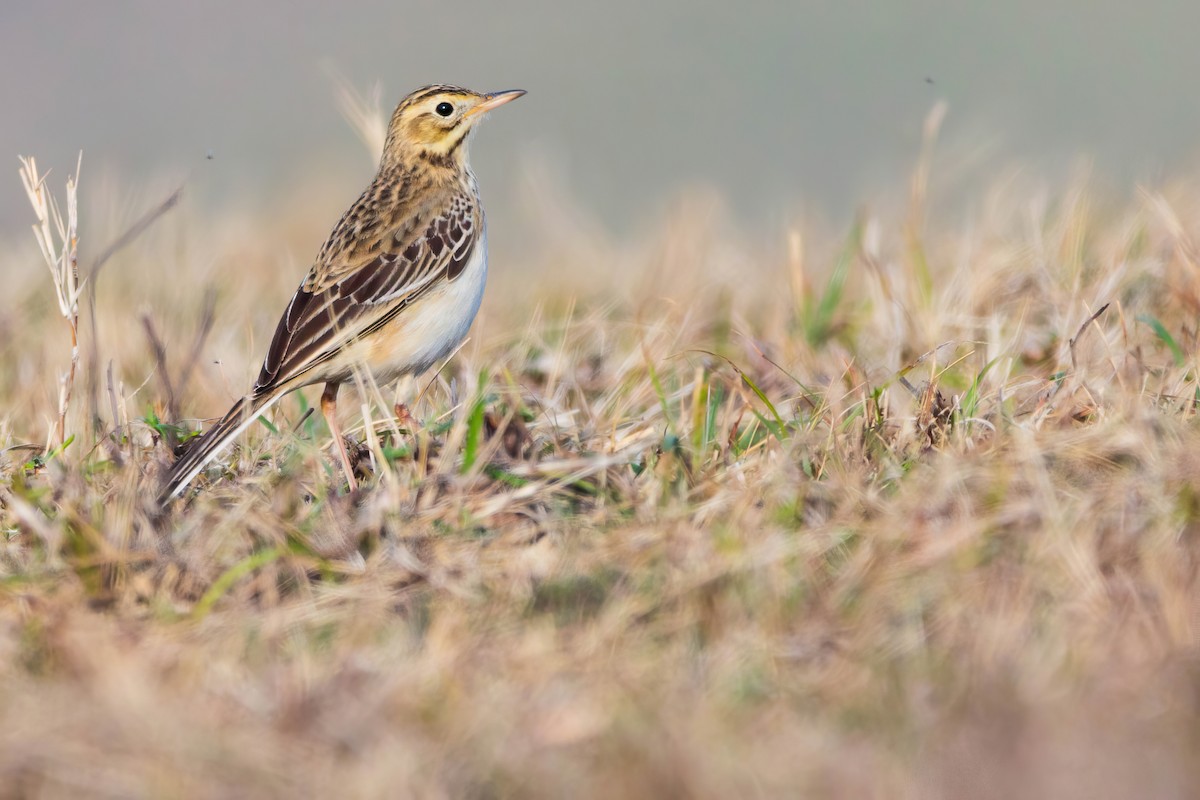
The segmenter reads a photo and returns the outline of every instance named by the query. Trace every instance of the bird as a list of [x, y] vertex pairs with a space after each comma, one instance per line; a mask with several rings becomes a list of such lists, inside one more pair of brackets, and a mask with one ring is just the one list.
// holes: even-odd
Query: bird
[[463, 341], [481, 305], [487, 274], [486, 222], [476, 180], [468, 162], [468, 145], [475, 129], [487, 113], [524, 95], [524, 89], [481, 93], [444, 83], [419, 88], [403, 99], [392, 114], [376, 176], [336, 224], [280, 318], [255, 383], [212, 428], [192, 442], [171, 467], [157, 499], [163, 506], [182, 492], [211, 459], [216, 456], [280, 398], [301, 387], [324, 382], [320, 404], [351, 492], [358, 488], [336, 417], [338, 388], [364, 366], [380, 384], [408, 374], [419, 374], [449, 355]]

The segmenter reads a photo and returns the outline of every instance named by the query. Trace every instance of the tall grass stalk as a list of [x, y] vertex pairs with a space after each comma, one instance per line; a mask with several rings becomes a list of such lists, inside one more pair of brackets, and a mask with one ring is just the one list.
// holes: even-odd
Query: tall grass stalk
[[37, 219], [33, 232], [52, 280], [59, 312], [69, 329], [71, 347], [68, 369], [59, 376], [57, 424], [51, 433], [46, 451], [64, 447], [67, 442], [67, 418], [72, 397], [79, 358], [78, 309], [81, 290], [78, 274], [78, 180], [83, 160], [80, 152], [75, 175], [68, 178], [65, 188], [67, 213], [64, 221], [58, 202], [49, 191], [33, 157], [21, 157], [20, 177]]

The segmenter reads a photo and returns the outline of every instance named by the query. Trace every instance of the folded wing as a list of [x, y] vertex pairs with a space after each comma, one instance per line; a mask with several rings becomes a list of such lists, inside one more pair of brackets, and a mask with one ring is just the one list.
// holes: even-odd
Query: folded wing
[[461, 196], [440, 216], [432, 218], [415, 238], [402, 244], [393, 234], [384, 241], [400, 251], [388, 253], [385, 248], [360, 266], [352, 267], [336, 263], [327, 264], [327, 273], [336, 279], [322, 283], [310, 279], [295, 293], [278, 325], [252, 394], [261, 397], [297, 380], [338, 354], [347, 344], [382, 327], [427, 293], [445, 283], [455, 280], [467, 265], [480, 235], [475, 204]]

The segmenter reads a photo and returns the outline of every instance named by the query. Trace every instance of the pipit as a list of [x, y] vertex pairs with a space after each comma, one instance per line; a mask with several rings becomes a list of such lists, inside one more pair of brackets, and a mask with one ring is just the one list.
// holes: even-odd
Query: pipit
[[400, 102], [392, 116], [376, 177], [335, 226], [280, 319], [257, 380], [249, 393], [237, 401], [221, 420], [190, 447], [173, 466], [159, 497], [163, 503], [178, 495], [211, 459], [282, 396], [304, 386], [324, 382], [321, 406], [351, 491], [357, 484], [335, 414], [338, 388], [364, 366], [380, 384], [423, 371], [447, 356], [462, 342], [480, 307], [487, 274], [485, 219], [476, 181], [468, 164], [467, 149], [471, 133], [486, 113], [525, 94], [521, 89], [484, 94], [449, 85], [433, 85], [417, 90]]

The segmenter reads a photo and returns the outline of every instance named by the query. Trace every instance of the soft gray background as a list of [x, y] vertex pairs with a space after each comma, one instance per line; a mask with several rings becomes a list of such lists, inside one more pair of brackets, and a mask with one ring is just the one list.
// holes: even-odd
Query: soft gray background
[[1093, 156], [1097, 172], [1114, 181], [1159, 180], [1190, 164], [1200, 142], [1200, 2], [1156, 0], [906, 0], [895, 2], [738, 2], [611, 0], [557, 6], [540, 0], [471, 3], [425, 0], [402, 2], [4, 2], [0, 11], [0, 164], [0, 236], [22, 229], [30, 222], [15, 172], [17, 154], [35, 154], [62, 179], [82, 147], [88, 177], [105, 176], [132, 209], [146, 179], [187, 176], [193, 200], [203, 208], [259, 202], [303, 189], [317, 174], [341, 176], [330, 209], [343, 207], [371, 173], [361, 146], [338, 113], [332, 69], [363, 90], [380, 81], [387, 106], [418, 84], [444, 80], [482, 89], [526, 88], [531, 95], [495, 116], [476, 142], [472, 155], [496, 224], [524, 166], [532, 160], [552, 163], [579, 202], [616, 231], [627, 230], [682, 187], [702, 182], [719, 188], [740, 220], [771, 221], [803, 208], [840, 220], [882, 192], [902, 189], [919, 143], [922, 119], [939, 98], [949, 103], [944, 152], [975, 155], [978, 174], [1016, 160], [1054, 179], [1079, 155]]

